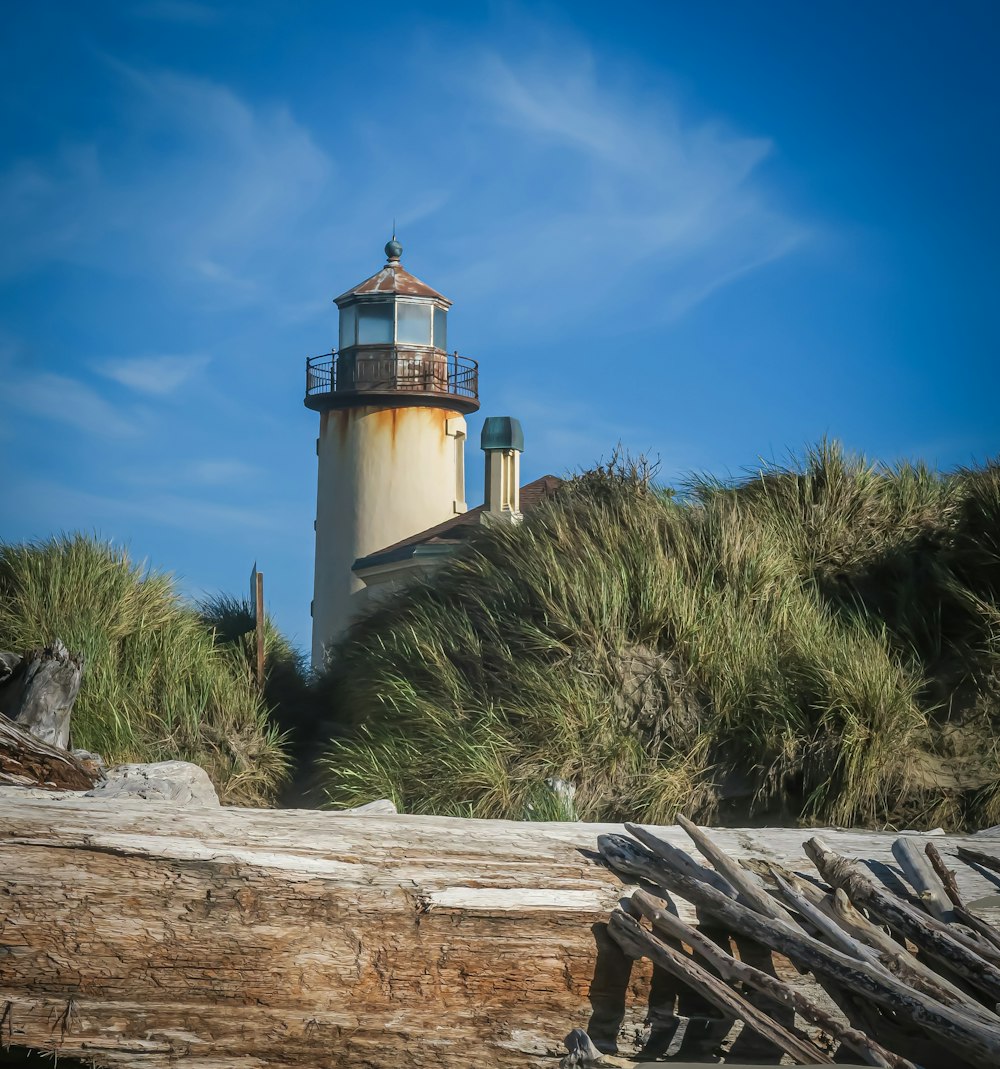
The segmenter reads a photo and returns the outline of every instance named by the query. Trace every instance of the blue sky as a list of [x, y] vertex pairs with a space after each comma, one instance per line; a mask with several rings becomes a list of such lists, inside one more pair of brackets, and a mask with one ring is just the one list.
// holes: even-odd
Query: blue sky
[[[519, 415], [525, 428], [524, 478], [586, 467], [621, 442], [660, 456], [668, 482], [694, 470], [731, 474], [829, 435], [885, 461], [918, 457], [945, 468], [998, 454], [997, 282], [1000, 16], [994, 2], [783, 3], [776, 0], [590, 4], [432, 3], [400, 5], [188, 0], [4, 4], [0, 98], [0, 382], [0, 538], [21, 539], [81, 528], [128, 545], [134, 556], [178, 576], [186, 593], [241, 592], [257, 559], [277, 622], [304, 647], [309, 638], [317, 417], [302, 406], [304, 359], [334, 345], [337, 315], [330, 299], [378, 269], [394, 216], [408, 269], [453, 299], [449, 343], [481, 363], [482, 414]], [[481, 500], [480, 464], [470, 455], [470, 501]]]

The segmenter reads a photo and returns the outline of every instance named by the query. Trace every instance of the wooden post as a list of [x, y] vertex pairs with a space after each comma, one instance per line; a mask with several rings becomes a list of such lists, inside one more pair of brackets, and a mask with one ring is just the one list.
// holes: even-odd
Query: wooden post
[[258, 687], [262, 692], [264, 685], [265, 660], [264, 637], [264, 619], [263, 574], [257, 570], [255, 561], [251, 574], [251, 607], [255, 620], [256, 644], [256, 679]]
[[264, 644], [264, 612], [263, 589], [263, 576], [262, 572], [256, 572], [256, 670], [258, 687], [263, 691], [264, 681], [264, 661], [265, 657]]

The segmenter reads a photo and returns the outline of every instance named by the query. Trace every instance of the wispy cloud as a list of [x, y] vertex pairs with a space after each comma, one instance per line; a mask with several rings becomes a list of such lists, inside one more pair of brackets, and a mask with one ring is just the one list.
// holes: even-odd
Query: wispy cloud
[[[668, 88], [565, 39], [517, 54], [483, 53], [448, 71], [446, 122], [436, 112], [400, 123], [395, 103], [375, 94], [356, 124], [340, 124], [338, 168], [314, 132], [279, 103], [252, 102], [223, 84], [171, 71], [130, 66], [109, 58], [105, 69], [123, 85], [117, 138], [61, 147], [48, 158], [16, 160], [0, 178], [0, 226], [8, 236], [0, 255], [0, 274], [16, 274], [53, 259], [136, 273], [191, 287], [200, 303], [268, 305], [285, 320], [321, 313], [324, 293], [354, 279], [362, 256], [372, 256], [372, 230], [388, 229], [393, 213], [410, 233], [434, 227], [439, 263], [434, 283], [455, 290], [478, 316], [490, 313], [503, 293], [506, 311], [486, 326], [504, 332], [514, 324], [561, 328], [591, 306], [594, 291], [624, 307], [655, 301], [661, 319], [678, 319], [723, 288], [791, 253], [809, 237], [811, 228], [785, 211], [761, 175], [773, 144], [682, 108]], [[419, 82], [428, 65], [417, 55], [410, 73], [416, 95], [431, 91]], [[144, 147], [157, 140], [172, 146], [168, 153], [149, 153]]]
[[192, 481], [204, 485], [244, 484], [254, 477], [260, 474], [260, 469], [254, 465], [238, 460], [223, 458], [197, 460], [188, 467], [187, 473]]
[[[538, 314], [552, 318], [554, 305], [565, 313], [589, 303], [588, 290], [624, 304], [657, 297], [662, 319], [678, 319], [718, 290], [796, 250], [809, 236], [810, 228], [784, 211], [761, 176], [761, 167], [774, 149], [769, 139], [742, 134], [717, 121], [686, 116], [666, 88], [641, 90], [618, 70], [599, 66], [587, 50], [567, 48], [555, 64], [548, 52], [515, 61], [496, 54], [480, 57], [471, 85], [486, 108], [498, 144], [494, 155], [517, 160], [516, 173], [496, 159], [497, 175], [485, 178], [485, 185], [510, 212], [488, 237], [472, 232], [468, 240], [488, 249], [488, 256], [463, 257], [463, 282], [484, 293], [510, 291], [513, 278], [517, 289], [531, 292]], [[514, 207], [501, 185], [530, 191]]]
[[212, 536], [220, 540], [242, 538], [245, 532], [290, 531], [291, 521], [284, 515], [272, 509], [257, 509], [168, 492], [143, 494], [130, 493], [122, 497], [89, 491], [54, 481], [39, 480], [22, 488], [28, 509], [51, 529], [90, 529], [108, 531], [111, 524], [138, 519], [173, 528]]
[[262, 469], [256, 465], [232, 458], [216, 457], [176, 463], [166, 466], [150, 464], [122, 469], [118, 473], [118, 477], [128, 484], [136, 485], [177, 488], [208, 487], [244, 487], [253, 479], [262, 475]]
[[[14, 276], [52, 259], [189, 283], [214, 282], [226, 300], [247, 300], [254, 286], [241, 283], [248, 278], [280, 278], [282, 264], [311, 233], [300, 224], [322, 194], [333, 170], [328, 156], [285, 106], [253, 106], [219, 83], [169, 71], [134, 68], [109, 58], [106, 66], [126, 87], [116, 128], [120, 137], [63, 147], [47, 158], [15, 160], [0, 177], [0, 226], [6, 237], [0, 253], [0, 276]], [[174, 146], [169, 153], [149, 153], [145, 146], [158, 139]]]
[[12, 384], [5, 399], [15, 407], [25, 412], [68, 425], [95, 437], [128, 438], [140, 433], [139, 423], [122, 414], [121, 410], [87, 385], [71, 377], [52, 373], [24, 375]]
[[95, 362], [92, 367], [100, 374], [141, 393], [162, 396], [172, 393], [208, 364], [208, 357], [201, 355], [161, 355], [131, 358], [111, 359]]

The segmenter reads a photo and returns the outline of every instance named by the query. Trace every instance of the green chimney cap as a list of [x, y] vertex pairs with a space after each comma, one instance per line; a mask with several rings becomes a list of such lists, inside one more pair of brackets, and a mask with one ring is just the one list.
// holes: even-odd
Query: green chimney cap
[[485, 418], [481, 436], [481, 447], [484, 451], [501, 450], [516, 450], [520, 452], [524, 452], [524, 439], [523, 432], [520, 422], [515, 418], [507, 416], [497, 416]]

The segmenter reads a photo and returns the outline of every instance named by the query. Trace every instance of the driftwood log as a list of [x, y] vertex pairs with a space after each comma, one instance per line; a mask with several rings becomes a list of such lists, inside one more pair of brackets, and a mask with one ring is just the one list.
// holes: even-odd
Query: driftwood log
[[[553, 1066], [565, 1050], [561, 1039], [574, 1027], [585, 1029], [601, 1049], [650, 1058], [659, 1034], [679, 1012], [682, 982], [624, 954], [607, 929], [611, 913], [637, 880], [611, 872], [596, 853], [598, 835], [623, 835], [620, 825], [536, 824], [401, 816], [192, 808], [65, 798], [58, 800], [4, 800], [0, 818], [0, 1038], [9, 1045], [82, 1058], [98, 1066], [165, 1067], [180, 1061], [189, 1069], [264, 1069], [271, 1066], [370, 1069]], [[714, 831], [711, 838], [731, 859], [763, 858], [788, 871], [816, 875], [803, 850], [803, 830]], [[955, 892], [986, 922], [997, 921], [1000, 910], [979, 902], [997, 887], [987, 873], [954, 862], [958, 845], [996, 852], [1000, 840], [933, 838], [940, 854], [955, 870]], [[823, 841], [842, 856], [863, 858], [876, 866], [894, 866], [891, 835], [826, 830]], [[752, 966], [803, 994], [807, 980], [780, 954]], [[712, 886], [712, 876], [690, 881], [740, 912], [747, 907]], [[975, 1032], [974, 1016], [945, 1006], [943, 1019]], [[649, 829], [670, 846], [688, 845], [681, 828]], [[842, 954], [850, 974], [865, 977], [874, 966]], [[696, 908], [678, 898], [679, 920], [697, 925]], [[786, 921], [752, 914], [780, 930]], [[831, 1004], [816, 1002], [820, 1020]], [[691, 860], [688, 871], [711, 873]]]
[[56, 639], [51, 646], [29, 650], [19, 658], [9, 653], [0, 653], [0, 713], [51, 746], [66, 749], [69, 745], [71, 712], [80, 687], [83, 667], [83, 655], [70, 653], [62, 642]]
[[34, 787], [50, 790], [89, 790], [102, 778], [100, 770], [93, 762], [82, 760], [66, 750], [46, 742], [0, 713], [0, 786]]

